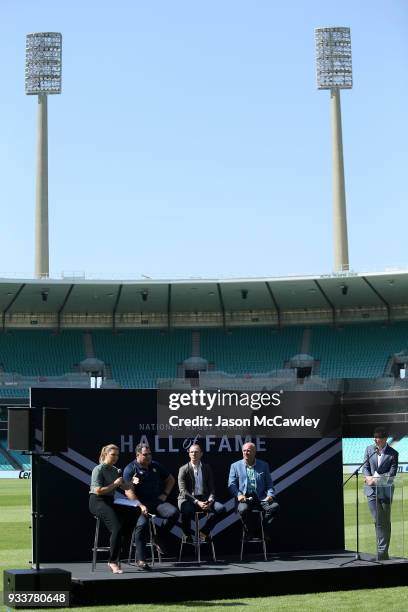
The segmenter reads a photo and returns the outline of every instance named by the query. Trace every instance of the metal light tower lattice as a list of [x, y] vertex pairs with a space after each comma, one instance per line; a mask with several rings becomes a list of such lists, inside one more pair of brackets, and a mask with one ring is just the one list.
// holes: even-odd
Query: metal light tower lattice
[[62, 34], [53, 32], [27, 34], [26, 39], [25, 91], [27, 95], [38, 95], [37, 151], [36, 196], [35, 235], [35, 275], [39, 278], [47, 278], [49, 274], [49, 248], [48, 225], [48, 137], [47, 98], [49, 94], [61, 94], [62, 46]]
[[331, 98], [332, 146], [333, 181], [333, 213], [334, 235], [334, 263], [335, 271], [349, 270], [345, 185], [342, 134], [340, 95], [340, 89], [352, 89], [352, 64], [350, 28], [344, 27], [324, 27], [315, 29], [316, 53], [316, 65], [317, 85], [318, 89], [329, 89]]

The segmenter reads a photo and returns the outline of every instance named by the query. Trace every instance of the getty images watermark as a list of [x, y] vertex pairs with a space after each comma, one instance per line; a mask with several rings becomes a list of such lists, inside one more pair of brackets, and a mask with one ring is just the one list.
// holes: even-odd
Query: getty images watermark
[[283, 392], [219, 390], [211, 391], [200, 389], [193, 389], [189, 391], [159, 390], [158, 395], [157, 420], [158, 426], [164, 426], [176, 437], [183, 437], [187, 435], [202, 433], [211, 433], [215, 435], [222, 435], [239, 431], [247, 435], [261, 435], [267, 437], [316, 438], [341, 435], [341, 412], [337, 394], [328, 392]]
[[168, 406], [170, 410], [178, 410], [182, 407], [198, 407], [209, 411], [214, 408], [229, 407], [235, 407], [237, 406], [249, 408], [253, 410], [258, 410], [263, 407], [274, 406], [279, 406], [281, 402], [281, 393], [253, 392], [248, 392], [224, 391], [218, 390], [215, 392], [201, 390], [192, 390], [188, 392], [169, 392]]

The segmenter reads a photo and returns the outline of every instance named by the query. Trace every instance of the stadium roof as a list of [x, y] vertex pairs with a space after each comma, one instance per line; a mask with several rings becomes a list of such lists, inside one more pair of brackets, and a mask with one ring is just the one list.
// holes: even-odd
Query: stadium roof
[[225, 313], [270, 313], [279, 325], [287, 313], [302, 314], [301, 319], [308, 318], [313, 314], [317, 323], [318, 313], [328, 313], [333, 322], [347, 312], [366, 318], [383, 319], [408, 319], [408, 274], [404, 272], [394, 272], [363, 274], [346, 272], [329, 275], [281, 278], [249, 278], [222, 280], [210, 279], [117, 281], [107, 280], [90, 281], [81, 279], [0, 280], [0, 308], [3, 314], [3, 328], [18, 314], [32, 315], [41, 313], [56, 316], [59, 324], [63, 317], [77, 313], [106, 315], [112, 319], [126, 313], [137, 313], [142, 316], [157, 313], [170, 317], [176, 313], [213, 313], [225, 318]]

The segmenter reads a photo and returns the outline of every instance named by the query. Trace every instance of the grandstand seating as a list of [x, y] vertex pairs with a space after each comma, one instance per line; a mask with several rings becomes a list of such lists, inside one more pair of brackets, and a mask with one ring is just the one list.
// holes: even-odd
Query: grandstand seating
[[[126, 330], [115, 333], [106, 330], [78, 331], [63, 331], [58, 334], [42, 330], [18, 330], [0, 335], [0, 396], [4, 398], [28, 398], [28, 387], [33, 384], [75, 386], [80, 379], [87, 385], [87, 375], [78, 371], [78, 364], [89, 356], [89, 347], [93, 348], [94, 357], [103, 361], [112, 378], [107, 381], [107, 386], [114, 386], [115, 379], [123, 388], [156, 388], [160, 379], [172, 380], [182, 375], [182, 362], [198, 352], [209, 364], [209, 372], [203, 374], [203, 384], [226, 384], [229, 379], [235, 387], [254, 388], [261, 383], [266, 386], [271, 377], [285, 389], [298, 388], [294, 370], [285, 369], [293, 357], [306, 352], [315, 359], [313, 377], [304, 379], [301, 389], [318, 390], [325, 384], [324, 379], [350, 378], [376, 378], [379, 388], [407, 387], [408, 379], [400, 380], [383, 374], [390, 356], [408, 348], [408, 322], [399, 322], [389, 326], [366, 324], [354, 324], [341, 328], [314, 326], [306, 331], [304, 327], [288, 327], [278, 330], [267, 327], [235, 328], [226, 332], [219, 328], [164, 330]], [[366, 447], [372, 439], [349, 439], [343, 440], [343, 457], [345, 463], [360, 463]], [[400, 452], [400, 462], [408, 462], [408, 438], [393, 445]], [[14, 453], [15, 460], [25, 469], [31, 468], [27, 456]], [[356, 390], [370, 389], [371, 381], [356, 382]], [[0, 469], [12, 469], [4, 457], [0, 453]], [[349, 390], [355, 389], [351, 380]]]
[[0, 454], [0, 470], [13, 470], [15, 469], [7, 460], [4, 456]]
[[15, 331], [0, 335], [0, 367], [2, 371], [0, 378], [0, 397], [28, 397], [28, 387], [35, 383], [31, 381], [19, 382], [19, 376], [42, 377], [62, 375], [67, 372], [72, 372], [84, 356], [83, 339], [83, 333], [78, 331], [64, 331], [59, 334], [55, 334], [49, 331], [38, 330]]
[[364, 458], [364, 453], [367, 446], [373, 443], [372, 438], [344, 438], [342, 442], [343, 454], [343, 463], [348, 464], [361, 464]]
[[405, 437], [399, 441], [395, 444], [393, 445], [395, 449], [399, 452], [399, 461], [402, 463], [408, 463], [408, 437]]
[[[346, 464], [360, 464], [363, 460], [366, 447], [374, 442], [371, 438], [343, 438], [343, 462]], [[400, 463], [408, 463], [408, 437], [405, 437], [398, 442], [388, 441], [393, 448], [399, 452], [399, 459]]]
[[351, 325], [339, 328], [317, 326], [312, 329], [310, 352], [320, 363], [320, 375], [324, 378], [372, 378], [382, 376], [389, 356], [408, 346], [408, 322], [399, 322], [390, 326], [374, 325], [370, 324], [362, 325]]
[[[390, 355], [408, 348], [408, 323], [400, 322], [387, 327], [373, 324], [355, 324], [340, 328], [317, 326], [306, 331], [303, 327], [288, 327], [278, 330], [267, 327], [235, 328], [226, 332], [218, 327], [199, 330], [175, 329], [170, 331], [156, 330], [126, 330], [115, 333], [106, 330], [80, 331], [62, 331], [59, 335], [43, 330], [14, 331], [0, 335], [0, 395], [4, 397], [25, 397], [33, 380], [20, 381], [21, 375], [31, 377], [64, 376], [75, 371], [81, 361], [87, 357], [84, 336], [92, 338], [94, 356], [104, 362], [113, 379], [123, 387], [136, 388], [155, 388], [159, 379], [177, 378], [180, 364], [192, 355], [192, 336], [199, 334], [199, 349], [201, 357], [208, 361], [212, 370], [242, 376], [282, 371], [294, 355], [306, 352], [302, 342], [307, 335], [307, 352], [315, 358], [315, 374], [323, 378], [370, 378], [383, 377], [381, 385], [394, 384], [393, 377], [383, 378], [384, 370]], [[54, 380], [55, 384], [61, 386], [74, 386], [68, 377], [64, 380]]]
[[200, 331], [201, 341], [201, 356], [214, 363], [217, 370], [238, 374], [267, 372], [283, 367], [285, 361], [289, 360], [292, 356], [300, 352], [303, 332], [303, 327], [290, 327], [279, 330], [268, 328], [237, 328], [226, 333], [219, 329], [205, 329]]
[[17, 330], [4, 334], [0, 334], [0, 367], [7, 372], [17, 372], [22, 375], [39, 376], [52, 376], [61, 375], [74, 369], [74, 365], [79, 363], [84, 358], [83, 333], [78, 331], [64, 331], [59, 334], [54, 334], [50, 331], [36, 330], [21, 331]]
[[16, 451], [9, 451], [12, 455], [17, 461], [22, 468], [22, 469], [26, 470], [30, 470], [31, 468], [31, 463], [30, 456], [26, 455], [23, 454]]
[[[21, 453], [16, 451], [9, 450], [8, 452], [14, 459], [17, 462], [20, 469], [29, 470], [31, 469], [31, 461], [30, 456]], [[14, 470], [16, 469], [0, 451], [0, 470]], [[0, 439], [0, 447], [7, 449], [7, 443], [6, 439]]]
[[174, 330], [170, 332], [155, 330], [126, 331], [115, 334], [111, 332], [97, 330], [92, 332], [93, 344], [96, 357], [104, 361], [111, 369], [113, 378], [119, 381], [123, 387], [152, 388], [157, 387], [157, 378], [177, 377], [177, 365], [181, 363], [191, 355], [191, 330]]
[[0, 387], [0, 397], [7, 398], [28, 398], [29, 396], [29, 389], [21, 388]]

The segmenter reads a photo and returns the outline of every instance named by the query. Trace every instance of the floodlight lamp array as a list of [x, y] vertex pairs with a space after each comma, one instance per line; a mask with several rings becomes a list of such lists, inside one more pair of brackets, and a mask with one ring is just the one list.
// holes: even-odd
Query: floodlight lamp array
[[352, 66], [351, 39], [350, 28], [344, 27], [324, 27], [315, 29], [316, 53], [316, 67], [317, 85], [318, 89], [352, 89]]
[[27, 95], [50, 94], [57, 94], [61, 93], [61, 83], [62, 63], [61, 59], [62, 51], [62, 34], [53, 32], [47, 32], [43, 33], [34, 33], [26, 35], [26, 56], [25, 79], [25, 91]]

